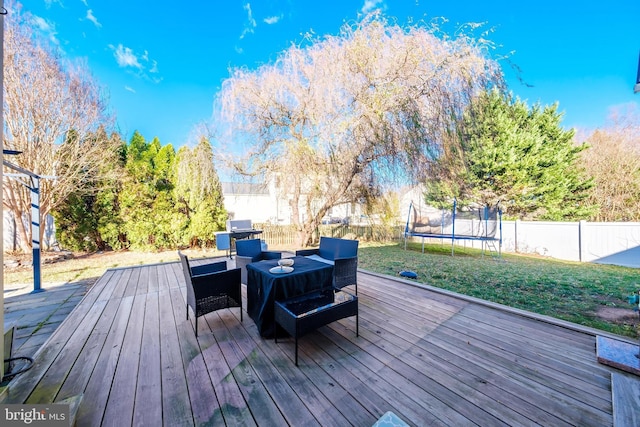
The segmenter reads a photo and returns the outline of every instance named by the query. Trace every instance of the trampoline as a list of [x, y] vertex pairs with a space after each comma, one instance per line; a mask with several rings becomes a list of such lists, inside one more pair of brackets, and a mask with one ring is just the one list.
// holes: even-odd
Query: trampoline
[[406, 251], [408, 239], [421, 238], [422, 242], [422, 252], [424, 252], [425, 239], [439, 239], [443, 240], [450, 239], [452, 244], [451, 251], [453, 256], [455, 252], [455, 244], [457, 240], [477, 241], [481, 242], [483, 254], [488, 250], [494, 256], [501, 257], [502, 237], [502, 213], [499, 207], [499, 203], [494, 206], [487, 206], [472, 208], [458, 209], [457, 200], [453, 200], [452, 210], [448, 211], [443, 209], [437, 217], [428, 215], [415, 207], [413, 201], [410, 205], [404, 235], [404, 243]]

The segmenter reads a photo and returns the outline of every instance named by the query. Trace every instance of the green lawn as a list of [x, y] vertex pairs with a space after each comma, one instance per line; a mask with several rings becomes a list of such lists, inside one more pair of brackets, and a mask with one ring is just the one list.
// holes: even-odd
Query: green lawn
[[489, 255], [484, 256], [477, 250], [456, 248], [455, 256], [451, 256], [451, 246], [446, 244], [427, 245], [423, 255], [420, 244], [411, 244], [407, 251], [397, 244], [375, 246], [361, 246], [359, 253], [359, 268], [395, 276], [402, 270], [411, 270], [418, 274], [418, 282], [494, 302], [558, 318], [618, 334], [636, 338], [637, 313], [633, 312], [622, 322], [604, 321], [595, 314], [603, 306], [623, 308], [629, 310], [633, 308], [626, 298], [640, 287], [640, 270], [615, 266], [586, 263], [568, 262], [532, 257], [503, 254], [501, 261], [494, 259]]

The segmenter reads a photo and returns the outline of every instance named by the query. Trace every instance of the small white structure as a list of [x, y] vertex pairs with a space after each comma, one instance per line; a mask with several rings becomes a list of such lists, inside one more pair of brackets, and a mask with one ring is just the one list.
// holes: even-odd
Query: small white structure
[[[289, 225], [293, 223], [291, 205], [294, 199], [288, 194], [281, 194], [274, 183], [269, 184], [221, 182], [224, 199], [224, 205], [231, 220], [237, 219], [250, 218], [253, 223], [267, 223], [277, 225]], [[323, 220], [327, 223], [341, 223], [359, 216], [363, 213], [362, 207], [355, 203], [348, 203], [331, 208]], [[304, 209], [300, 205], [301, 211], [304, 215]], [[298, 202], [302, 204], [302, 199]]]
[[287, 202], [279, 199], [275, 190], [272, 186], [265, 184], [226, 182], [221, 182], [224, 199], [224, 204], [231, 220], [247, 218], [251, 218], [252, 222], [258, 223], [290, 224], [290, 210]]

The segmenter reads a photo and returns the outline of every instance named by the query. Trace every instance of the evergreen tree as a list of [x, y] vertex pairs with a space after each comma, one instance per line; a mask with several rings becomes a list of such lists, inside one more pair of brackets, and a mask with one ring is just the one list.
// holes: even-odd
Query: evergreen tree
[[127, 172], [120, 197], [122, 227], [129, 244], [133, 248], [139, 249], [175, 247], [179, 239], [179, 230], [175, 225], [176, 210], [173, 194], [172, 172], [175, 159], [175, 151], [171, 145], [162, 147], [158, 138], [149, 143], [136, 131], [132, 137], [127, 150], [125, 168]]
[[500, 201], [505, 215], [512, 218], [554, 220], [574, 220], [588, 217], [594, 208], [585, 203], [593, 184], [579, 161], [579, 153], [585, 149], [585, 145], [576, 146], [573, 142], [573, 130], [564, 130], [560, 125], [562, 116], [557, 110], [557, 105], [542, 107], [537, 104], [530, 108], [522, 101], [496, 91], [484, 93], [475, 100], [457, 125], [455, 135], [460, 139], [441, 158], [439, 180], [430, 186], [427, 196], [427, 200], [441, 200], [455, 196], [463, 204], [472, 202], [493, 205]]
[[227, 213], [224, 207], [221, 184], [213, 163], [213, 151], [211, 145], [207, 139], [203, 138], [197, 146], [192, 150], [186, 147], [181, 148], [177, 156], [175, 178], [175, 199], [184, 218], [183, 226], [182, 243], [191, 246], [209, 246], [213, 244], [216, 231], [224, 230]]

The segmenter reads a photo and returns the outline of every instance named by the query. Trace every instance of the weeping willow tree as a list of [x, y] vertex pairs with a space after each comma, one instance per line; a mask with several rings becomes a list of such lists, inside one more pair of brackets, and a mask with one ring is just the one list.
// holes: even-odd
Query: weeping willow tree
[[216, 101], [216, 135], [240, 153], [231, 159], [240, 173], [272, 180], [289, 200], [301, 245], [308, 244], [322, 218], [333, 206], [353, 202], [361, 202], [375, 198], [385, 184], [398, 180], [422, 181], [428, 177], [434, 160], [445, 150], [442, 137], [461, 115], [465, 107], [476, 94], [490, 87], [503, 87], [502, 73], [496, 63], [487, 56], [491, 43], [483, 38], [475, 38], [460, 30], [454, 37], [443, 34], [435, 24], [423, 24], [401, 27], [380, 16], [368, 16], [361, 21], [343, 26], [338, 35], [321, 38], [308, 37], [299, 45], [294, 45], [280, 54], [276, 61], [255, 70], [235, 69], [223, 84]]
[[192, 149], [184, 146], [177, 153], [174, 197], [183, 222], [182, 240], [184, 244], [191, 246], [208, 246], [213, 244], [216, 231], [224, 230], [226, 225], [227, 213], [224, 207], [222, 188], [217, 172], [214, 166], [212, 145], [204, 137], [197, 146]]

